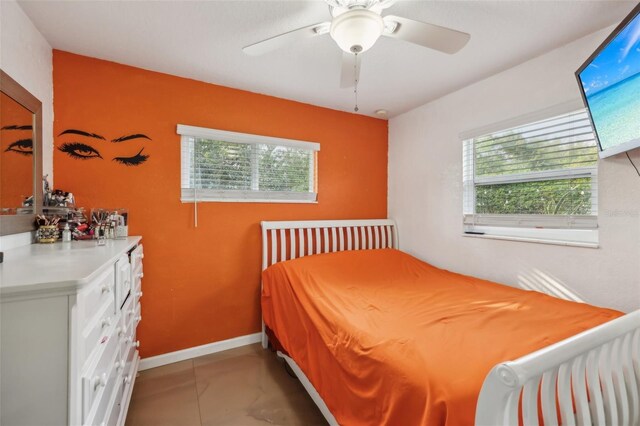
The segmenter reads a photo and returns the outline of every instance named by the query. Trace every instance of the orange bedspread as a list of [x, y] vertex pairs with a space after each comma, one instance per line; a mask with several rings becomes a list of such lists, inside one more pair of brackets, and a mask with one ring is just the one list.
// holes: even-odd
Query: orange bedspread
[[273, 330], [281, 344], [303, 370], [341, 425], [473, 425], [476, 401], [483, 382], [490, 369], [499, 362], [514, 359], [619, 316], [620, 312], [562, 300], [531, 291], [525, 291], [439, 269], [397, 250], [385, 249], [342, 252], [311, 256], [276, 264], [263, 271], [262, 307], [265, 324]]

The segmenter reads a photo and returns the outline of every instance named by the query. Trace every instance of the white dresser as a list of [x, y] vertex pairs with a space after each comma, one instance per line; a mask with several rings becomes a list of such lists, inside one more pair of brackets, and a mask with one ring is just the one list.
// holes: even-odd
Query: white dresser
[[140, 307], [143, 248], [139, 237], [130, 237], [125, 240], [108, 240], [106, 246], [97, 246], [94, 241], [25, 246], [6, 251], [0, 269], [0, 422], [3, 426], [24, 425], [120, 425], [124, 423], [139, 363], [136, 329], [141, 319]]

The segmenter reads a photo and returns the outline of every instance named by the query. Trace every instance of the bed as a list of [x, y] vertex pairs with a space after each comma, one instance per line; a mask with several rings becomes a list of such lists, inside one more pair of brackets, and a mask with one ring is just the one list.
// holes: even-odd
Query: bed
[[263, 347], [267, 345], [267, 332], [330, 424], [512, 425], [565, 424], [639, 424], [640, 346], [640, 310], [629, 314], [558, 299], [540, 293], [524, 291], [438, 269], [398, 251], [398, 232], [392, 220], [262, 222], [263, 256]]

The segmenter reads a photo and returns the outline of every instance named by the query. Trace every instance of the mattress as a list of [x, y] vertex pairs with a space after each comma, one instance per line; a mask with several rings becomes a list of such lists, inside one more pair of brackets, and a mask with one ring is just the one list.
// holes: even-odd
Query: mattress
[[563, 300], [532, 291], [527, 291], [439, 269], [395, 249], [340, 252], [309, 256], [274, 264], [263, 272], [262, 310], [265, 323], [274, 333], [285, 350], [297, 363], [314, 386], [338, 422], [343, 425], [473, 425], [476, 403], [484, 379], [493, 366], [503, 361], [512, 360], [620, 316], [621, 312]]

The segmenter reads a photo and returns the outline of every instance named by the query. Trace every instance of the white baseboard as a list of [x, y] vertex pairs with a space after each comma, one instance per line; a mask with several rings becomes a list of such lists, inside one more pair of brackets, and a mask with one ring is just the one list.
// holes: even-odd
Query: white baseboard
[[147, 358], [141, 360], [139, 366], [140, 371], [149, 369], [177, 362], [231, 349], [255, 343], [261, 342], [261, 332], [253, 334], [242, 336], [186, 349]]

